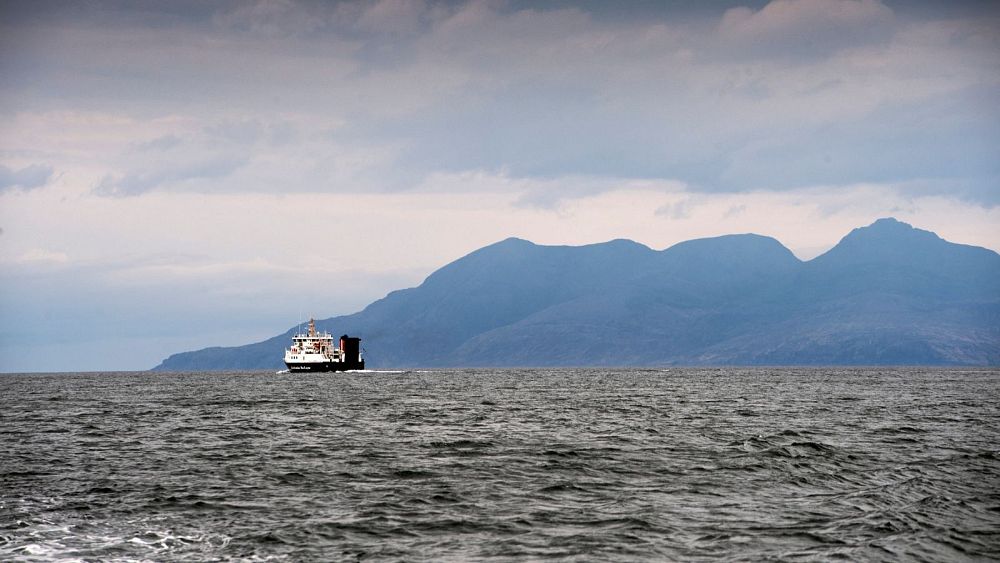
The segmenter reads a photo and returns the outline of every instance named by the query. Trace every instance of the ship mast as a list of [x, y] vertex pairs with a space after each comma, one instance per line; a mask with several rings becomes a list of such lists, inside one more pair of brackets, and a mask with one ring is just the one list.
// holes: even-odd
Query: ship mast
[[315, 326], [314, 319], [311, 318], [309, 322], [308, 335], [310, 337], [315, 337], [316, 335], [316, 331]]

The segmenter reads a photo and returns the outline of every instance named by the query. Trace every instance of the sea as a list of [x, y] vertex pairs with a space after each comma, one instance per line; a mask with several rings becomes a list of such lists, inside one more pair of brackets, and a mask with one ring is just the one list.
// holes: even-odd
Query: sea
[[0, 560], [23, 561], [540, 561], [975, 561], [1000, 559], [1000, 370], [920, 368], [490, 369], [299, 374], [269, 372], [0, 374]]

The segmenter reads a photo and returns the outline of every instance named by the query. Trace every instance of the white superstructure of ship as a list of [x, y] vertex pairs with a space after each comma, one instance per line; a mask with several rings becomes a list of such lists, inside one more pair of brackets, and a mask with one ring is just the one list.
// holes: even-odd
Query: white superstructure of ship
[[290, 371], [333, 371], [364, 370], [364, 360], [361, 355], [360, 344], [360, 338], [344, 335], [339, 338], [339, 345], [335, 345], [334, 337], [328, 332], [317, 332], [314, 319], [310, 319], [307, 333], [298, 333], [293, 336], [292, 345], [285, 349], [284, 362]]

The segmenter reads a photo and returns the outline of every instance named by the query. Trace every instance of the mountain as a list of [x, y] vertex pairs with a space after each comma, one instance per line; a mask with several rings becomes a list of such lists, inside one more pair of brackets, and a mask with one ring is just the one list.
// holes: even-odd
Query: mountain
[[[827, 253], [804, 263], [773, 238], [747, 234], [686, 241], [659, 252], [626, 239], [578, 247], [537, 245], [514, 237], [482, 248], [434, 272], [418, 287], [395, 291], [355, 314], [317, 321], [318, 329], [363, 336], [369, 367], [470, 366], [725, 365], [883, 365], [887, 364], [1000, 365], [1000, 255], [990, 250], [947, 242], [934, 234], [891, 219], [882, 219], [851, 232]], [[279, 368], [293, 329], [281, 335], [250, 345], [173, 354], [154, 369], [178, 370]]]

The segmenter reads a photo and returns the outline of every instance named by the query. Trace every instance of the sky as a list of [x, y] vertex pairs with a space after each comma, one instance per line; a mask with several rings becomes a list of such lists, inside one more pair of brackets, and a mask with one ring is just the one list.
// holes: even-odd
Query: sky
[[804, 260], [818, 256], [854, 228], [889, 215], [957, 242], [1000, 250], [1000, 10], [990, 2], [823, 0], [633, 2], [372, 0], [333, 2], [278, 0], [239, 2], [89, 0], [85, 2], [0, 2], [0, 372], [148, 369], [175, 351], [262, 341], [306, 319], [353, 313], [391, 290], [418, 285], [433, 270], [478, 248], [514, 235], [541, 244], [581, 245], [626, 237], [658, 250], [692, 238], [751, 232], [775, 237]]

